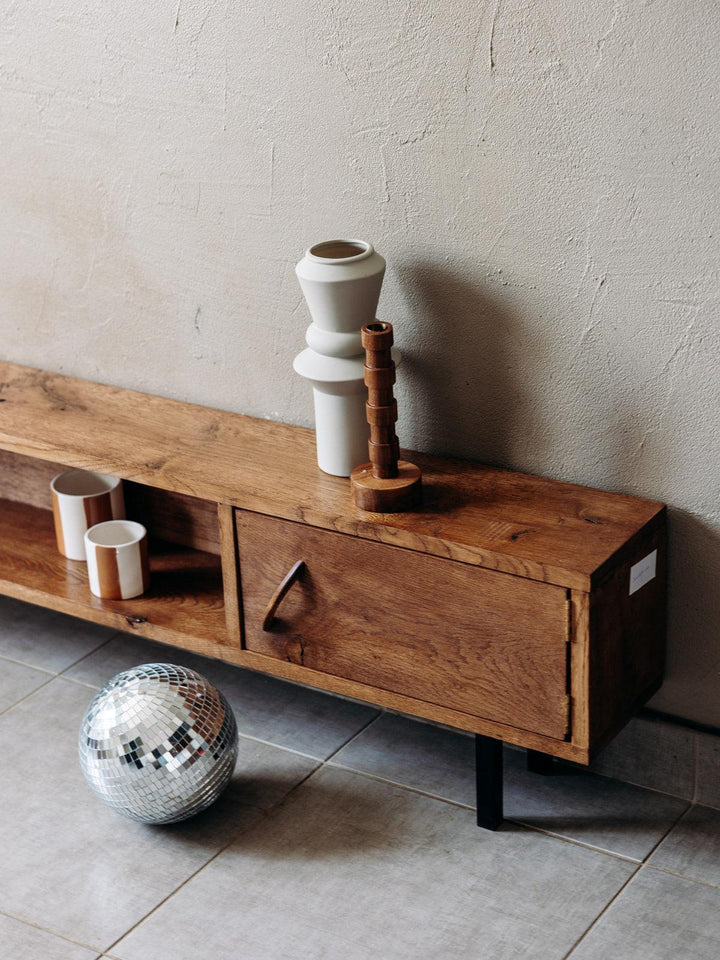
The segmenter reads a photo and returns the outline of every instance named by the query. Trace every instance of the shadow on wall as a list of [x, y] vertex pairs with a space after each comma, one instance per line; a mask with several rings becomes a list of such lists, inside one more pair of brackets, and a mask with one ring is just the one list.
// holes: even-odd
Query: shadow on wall
[[[412, 392], [400, 399], [399, 434], [402, 446], [466, 458], [653, 499], [662, 499], [674, 474], [684, 466], [674, 462], [673, 422], [656, 423], [657, 405], [617, 371], [608, 355], [582, 349], [582, 337], [578, 334], [577, 349], [563, 371], [563, 390], [575, 409], [572, 436], [560, 421], [549, 379], [558, 367], [558, 338], [549, 343], [546, 326], [523, 317], [484, 287], [485, 277], [472, 281], [473, 269], [440, 269], [435, 262], [397, 265], [396, 274], [415, 326], [406, 339], [418, 348], [403, 350], [405, 373], [400, 379], [412, 384]], [[683, 510], [670, 507], [669, 518], [668, 686], [653, 699], [651, 706], [705, 723], [715, 713], [720, 669], [720, 529]], [[603, 365], [588, 394], [587, 368], [594, 358]], [[646, 461], [648, 443], [652, 448], [652, 463]]]
[[546, 320], [523, 315], [485, 287], [485, 277], [473, 282], [470, 270], [459, 272], [417, 262], [397, 271], [414, 325], [406, 340], [418, 346], [408, 349], [400, 342], [404, 359], [400, 382], [412, 385], [400, 409], [400, 440], [405, 447], [478, 461], [648, 499], [660, 499], [677, 465], [674, 461], [673, 424], [657, 422], [657, 401], [652, 392], [643, 395], [634, 381], [620, 371], [603, 345], [585, 346], [580, 320], [569, 318], [563, 330], [550, 329]]
[[[546, 428], [522, 372], [538, 362], [538, 354], [547, 350], [533, 326], [468, 278], [467, 271], [463, 275], [420, 262], [397, 271], [400, 284], [418, 325], [410, 338], [420, 349], [403, 351], [403, 364], [413, 395], [401, 405], [399, 430], [402, 445], [440, 454], [457, 455], [522, 470], [528, 439], [537, 440]], [[435, 438], [431, 448], [417, 439], [418, 435]], [[419, 430], [413, 437], [413, 424]]]

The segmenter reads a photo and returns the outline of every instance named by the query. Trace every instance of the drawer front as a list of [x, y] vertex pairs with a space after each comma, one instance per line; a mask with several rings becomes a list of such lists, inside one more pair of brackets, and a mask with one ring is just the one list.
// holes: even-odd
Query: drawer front
[[[559, 739], [566, 737], [568, 721], [567, 674], [568, 602], [565, 589], [395, 547], [238, 510], [236, 516], [245, 641], [248, 650], [315, 670]], [[306, 563], [303, 572], [284, 597], [267, 629], [262, 628], [267, 607], [279, 584], [298, 559]]]

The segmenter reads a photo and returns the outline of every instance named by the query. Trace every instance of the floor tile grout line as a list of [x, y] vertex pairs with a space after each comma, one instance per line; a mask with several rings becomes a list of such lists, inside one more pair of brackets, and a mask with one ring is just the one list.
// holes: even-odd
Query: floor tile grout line
[[88, 651], [66, 665], [59, 671], [52, 670], [17, 658], [9, 656], [5, 653], [0, 654], [0, 660], [6, 660], [9, 662], [45, 673], [49, 674], [53, 677], [61, 676], [69, 670], [84, 660], [93, 655], [117, 637], [123, 635], [121, 631], [114, 631], [109, 637]]
[[[644, 865], [677, 825], [693, 808], [693, 801], [686, 797], [666, 793], [662, 791], [625, 781], [619, 781], [615, 778], [601, 774], [604, 778], [618, 782], [623, 783], [677, 800], [681, 800], [685, 803], [685, 807], [672, 821], [667, 829], [646, 854], [642, 860], [613, 853], [571, 838], [566, 838], [556, 834], [549, 834], [560, 839], [566, 839], [572, 842], [608, 853], [621, 859]], [[523, 824], [541, 832], [547, 832], [540, 828], [527, 824]], [[593, 771], [589, 771], [590, 774], [597, 775]], [[522, 820], [514, 822], [524, 823]]]
[[[2, 655], [0, 659], [6, 659], [19, 665], [28, 667], [44, 673], [51, 673], [53, 677], [60, 677], [89, 688], [99, 690], [98, 686], [64, 675], [78, 664], [92, 656], [118, 637], [130, 636], [141, 640], [148, 639], [122, 630], [113, 630], [110, 636], [96, 647], [81, 656], [58, 672], [53, 672], [26, 662]], [[688, 797], [680, 793], [673, 793], [641, 783], [616, 777], [611, 774], [597, 771], [587, 768], [587, 773], [610, 780], [623, 783], [666, 796], [684, 800], [690, 803], [696, 802], [698, 771], [697, 766], [698, 739], [697, 734], [693, 739], [693, 780], [692, 795]], [[386, 715], [402, 717], [406, 715], [397, 711], [389, 711], [381, 708], [375, 716], [354, 733], [321, 762], [324, 763], [329, 761], [346, 746], [365, 731], [371, 725]], [[279, 746], [294, 753], [315, 760], [321, 759], [316, 756], [247, 734], [242, 734], [249, 739], [272, 746]], [[473, 734], [457, 729], [456, 733], [472, 737]], [[348, 699], [335, 694], [330, 694], [347, 703]], [[14, 704], [0, 712], [1, 716], [15, 705]], [[418, 722], [426, 722], [431, 726], [436, 726], [431, 722], [420, 720]], [[35, 689], [40, 690], [44, 684]]]
[[[2, 915], [32, 928], [51, 935], [63, 941], [97, 953], [98, 949], [97, 947], [72, 938], [64, 934], [59, 933], [55, 930], [44, 926], [36, 922], [10, 912], [4, 909], [0, 908], [0, 915]], [[102, 957], [102, 952], [98, 955]]]
[[[643, 861], [625, 854], [610, 850], [567, 836], [547, 830], [517, 818], [505, 817], [504, 822], [511, 823], [529, 831], [541, 834], [550, 838], [566, 843], [622, 861], [641, 866]], [[471, 812], [475, 812], [475, 806], [435, 794], [364, 771], [342, 765], [336, 762], [327, 763], [328, 767], [359, 775], [371, 780], [399, 789], [464, 810]]]
[[[211, 857], [126, 931], [104, 950], [104, 955], [112, 956], [111, 951], [134, 930], [147, 920], [217, 859], [246, 833], [257, 825], [259, 819], [266, 818], [287, 804], [292, 798], [294, 793], [327, 765], [342, 770], [413, 793], [469, 811], [474, 809], [467, 805], [431, 794], [359, 771], [344, 767], [336, 763], [328, 764], [324, 761], [320, 761], [317, 766], [298, 782], [276, 802], [263, 811], [259, 811], [260, 817], [247, 825], [236, 834]], [[646, 864], [619, 854], [589, 845], [573, 839], [550, 833], [539, 828], [508, 818], [509, 822], [533, 832], [598, 853], [635, 866], [634, 870], [563, 957], [562, 960], [570, 960], [571, 954], [590, 932], [625, 889]], [[668, 834], [666, 832], [652, 849], [651, 854]], [[675, 821], [668, 833], [687, 811], [686, 809]], [[365, 724], [364, 729], [374, 723], [377, 717]], [[682, 877], [690, 882], [699, 882], [690, 878]], [[711, 884], [702, 884], [714, 888]]]
[[[10, 709], [23, 701], [36, 692], [48, 685], [51, 681], [59, 679], [98, 692], [101, 688], [96, 685], [92, 685], [76, 679], [72, 677], [66, 676], [67, 672], [77, 665], [101, 650], [117, 636], [122, 635], [120, 631], [116, 631], [104, 641], [92, 649], [65, 666], [61, 671], [55, 672], [48, 671], [43, 668], [33, 668], [49, 674], [49, 679], [12, 705], [4, 710], [0, 712], [0, 717]], [[25, 666], [31, 666], [20, 661], [13, 661]]]
[[662, 836], [653, 846], [646, 855], [643, 861], [639, 863], [637, 868], [600, 913], [573, 946], [569, 952], [561, 960], [571, 960], [571, 954], [596, 925], [603, 916], [629, 884], [648, 863], [650, 858], [680, 821], [692, 807], [692, 803], [688, 801], [688, 806], [674, 819], [672, 823]]
[[59, 674], [54, 678], [68, 682], [97, 694], [102, 689], [97, 685], [88, 683], [73, 677]]
[[517, 818], [506, 818], [506, 821], [529, 830], [566, 843], [628, 863], [638, 866], [642, 865], [643, 861], [628, 854], [624, 854], [601, 847], [600, 846], [542, 828]]
[[95, 654], [101, 650], [117, 637], [122, 635], [121, 631], [115, 631], [101, 643], [75, 660], [71, 663], [67, 665], [55, 675], [62, 676], [77, 665]]
[[603, 773], [593, 770], [589, 767], [581, 767], [581, 772], [591, 776], [596, 776], [604, 779], [622, 783], [651, 792], [692, 803], [693, 801], [692, 797], [678, 793], [673, 793], [645, 784], [615, 776], [608, 773]]
[[[523, 822], [509, 818], [509, 822], [516, 823], [530, 830], [548, 835], [550, 837], [572, 843], [638, 865], [638, 867], [603, 909], [565, 956], [569, 957], [579, 944], [643, 867], [648, 866], [652, 870], [668, 874], [715, 889], [716, 885], [646, 862], [673, 830], [690, 812], [697, 792], [697, 759], [694, 755], [694, 777], [692, 798], [669, 794], [665, 791], [642, 784], [633, 784], [639, 788], [683, 800], [687, 805], [647, 855], [643, 862], [576, 840], [553, 833]], [[385, 712], [378, 712], [343, 742], [324, 760], [279, 744], [241, 733], [243, 738], [277, 748], [311, 760], [318, 764], [309, 774], [296, 784], [274, 804], [261, 813], [267, 816], [289, 800], [297, 789], [309, 778], [320, 771], [325, 765], [357, 774], [433, 799], [466, 809], [473, 809], [470, 806], [389, 780], [343, 765], [332, 760], [345, 747], [382, 718]], [[117, 637], [125, 635], [118, 630], [106, 640], [56, 673], [6, 657], [2, 658], [48, 675], [49, 679], [0, 713], [5, 713], [48, 685], [53, 679], [60, 678], [82, 686], [91, 686], [66, 675], [75, 665], [92, 656]], [[208, 866], [242, 836], [246, 831], [254, 828], [259, 821], [255, 820], [247, 826], [241, 829], [218, 851], [144, 917], [112, 945], [111, 949], [141, 923]], [[80, 943], [17, 917], [12, 918], [89, 950], [97, 949]], [[616, 776], [594, 773], [598, 776], [617, 781]], [[694, 752], [697, 753], [697, 737], [694, 737]], [[8, 916], [13, 916], [0, 910]]]
[[0, 654], [0, 660], [2, 660], [15, 665], [20, 666], [53, 676], [58, 675], [53, 671], [27, 662], [13, 657], [8, 656], [5, 654]]
[[307, 753], [301, 751], [273, 741], [260, 738], [251, 734], [246, 733], [239, 729], [238, 736], [253, 742], [279, 749], [313, 761], [320, 765], [324, 762], [323, 758]]
[[[642, 870], [654, 870], [682, 880], [687, 880], [688, 883], [697, 883], [712, 890], [719, 889], [715, 885], [699, 880], [672, 872], [645, 862], [638, 864], [638, 868], [632, 872], [626, 881], [603, 908], [584, 933], [577, 939], [568, 952], [563, 956], [561, 960], [572, 960], [572, 954], [582, 942], [633, 880], [637, 877]], [[657, 848], [662, 841], [658, 841], [653, 850]]]
[[30, 698], [53, 682], [57, 679], [57, 675], [51, 675], [42, 683], [7, 707], [0, 711], [0, 717], [3, 717]]
[[100, 690], [96, 687], [91, 687], [70, 677], [66, 677], [61, 673], [54, 673], [52, 674], [47, 674], [48, 679], [8, 706], [0, 711], [0, 717], [4, 716], [31, 697], [45, 688], [56, 680], [60, 680], [71, 683], [89, 690]]
[[569, 843], [610, 856], [620, 860], [642, 866], [646, 865], [648, 859], [692, 807], [688, 805], [672, 823], [668, 829], [653, 845], [643, 859], [636, 858], [600, 847], [575, 838], [556, 833], [516, 818], [507, 818], [509, 822], [512, 822], [532, 830]]
[[[610, 774], [600, 773], [589, 768], [576, 765], [583, 775], [596, 776], [617, 783], [622, 783], [626, 785], [674, 799], [690, 804], [694, 802], [693, 798], [686, 795], [672, 793], [640, 783], [616, 777]], [[324, 761], [329, 763], [334, 756], [354, 739], [362, 733], [371, 725], [385, 716], [394, 716], [405, 717], [409, 715], [383, 709], [380, 714], [370, 721]], [[433, 728], [446, 729], [457, 734], [473, 738], [476, 735], [461, 730], [457, 730], [417, 718], [410, 718], [417, 722], [422, 723]], [[503, 744], [504, 748], [515, 750], [521, 753], [525, 753], [525, 748], [517, 748], [512, 744]], [[352, 770], [355, 768], [347, 767], [345, 769]], [[396, 781], [387, 780], [388, 784]], [[336, 766], [344, 765], [332, 763]]]
[[342, 750], [380, 719], [383, 714], [382, 712], [378, 712], [375, 716], [372, 717], [344, 741], [331, 753], [323, 760], [323, 764], [327, 764]]
[[398, 782], [364, 770], [344, 765], [335, 761], [327, 761], [325, 765], [331, 768], [359, 775], [373, 781], [407, 791], [414, 794], [445, 803], [457, 808], [474, 812], [475, 806], [442, 796], [405, 783]]
[[247, 830], [254, 826], [255, 820], [236, 834], [211, 857], [182, 881], [178, 886], [171, 891], [150, 910], [132, 925], [119, 937], [104, 949], [103, 953], [108, 953], [176, 895], [181, 890], [233, 844]]
[[649, 859], [679, 822], [692, 807], [691, 802], [686, 809], [675, 820], [669, 829], [657, 842], [653, 847], [643, 862], [639, 864], [637, 868], [607, 904], [581, 936], [573, 945], [568, 953], [563, 956], [562, 960], [571, 960], [571, 955], [597, 924], [631, 882], [637, 877], [641, 870], [646, 869], [653, 869], [658, 870], [658, 868], [651, 866], [648, 862]]
[[[104, 955], [108, 953], [163, 906], [231, 846], [247, 831], [253, 827], [257, 821], [253, 820], [240, 830], [225, 844], [220, 848], [206, 861], [190, 874], [179, 884], [157, 903], [150, 910], [134, 923], [115, 940], [103, 950]], [[265, 812], [254, 808], [262, 817]], [[273, 807], [266, 812], [269, 813]]]
[[651, 870], [659, 872], [707, 887], [716, 890], [720, 889], [720, 883], [714, 883], [694, 877], [663, 867], [648, 863], [642, 865]]
[[49, 678], [16, 701], [4, 709], [0, 710], [0, 716], [4, 716], [36, 693], [43, 689], [55, 680], [60, 679], [78, 684], [78, 682], [69, 677], [64, 676], [65, 672], [101, 649], [114, 638], [115, 634], [113, 634], [100, 644], [67, 665], [62, 671], [56, 672], [48, 671], [42, 668], [34, 668], [29, 664], [19, 661], [10, 660], [20, 665], [29, 667], [32, 669], [37, 669]]
[[619, 888], [593, 920], [563, 956], [560, 960], [571, 960], [572, 955], [578, 947], [594, 929], [616, 901], [635, 878], [642, 868], [642, 864], [638, 864], [636, 868]]
[[264, 810], [258, 807], [250, 808], [258, 813], [258, 817], [247, 824], [236, 833], [211, 857], [194, 871], [160, 901], [116, 940], [103, 950], [103, 954], [107, 954], [125, 938], [150, 917], [211, 864], [247, 832], [254, 828], [261, 819], [265, 819], [285, 803], [292, 793], [300, 787], [322, 767], [322, 762], [318, 760], [318, 765], [300, 780], [291, 787], [289, 791]]
[[688, 804], [684, 810], [676, 817], [668, 828], [647, 854], [643, 861], [643, 864], [647, 864], [652, 856], [670, 834], [680, 822], [689, 812], [693, 807], [692, 801], [687, 801]]
[[407, 791], [431, 799], [447, 803], [455, 807], [471, 811], [475, 809], [473, 805], [436, 794], [411, 785], [390, 779], [368, 771], [353, 767], [329, 759], [323, 764], [331, 768], [359, 775], [371, 780]]

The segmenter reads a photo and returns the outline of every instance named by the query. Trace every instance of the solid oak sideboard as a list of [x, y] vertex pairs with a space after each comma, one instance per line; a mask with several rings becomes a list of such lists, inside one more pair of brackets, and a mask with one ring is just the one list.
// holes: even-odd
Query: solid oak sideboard
[[[661, 685], [664, 661], [666, 516], [663, 504], [453, 459], [410, 454], [423, 471], [424, 505], [418, 512], [380, 515], [361, 512], [352, 503], [348, 481], [318, 471], [312, 431], [4, 363], [0, 365], [0, 593], [250, 668], [475, 733], [478, 759], [478, 823], [494, 828], [502, 817], [501, 742], [527, 747], [532, 770], [547, 770], [546, 756], [587, 763]], [[64, 559], [55, 547], [48, 483], [64, 467], [80, 467], [124, 478], [128, 516], [146, 524], [151, 536], [151, 588], [145, 596], [127, 601], [100, 600], [89, 592], [85, 563]]]

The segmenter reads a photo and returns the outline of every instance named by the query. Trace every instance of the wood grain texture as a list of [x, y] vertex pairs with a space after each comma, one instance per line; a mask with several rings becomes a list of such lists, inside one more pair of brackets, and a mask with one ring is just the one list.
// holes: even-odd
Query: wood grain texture
[[[589, 722], [589, 741], [595, 753], [625, 725], [629, 718], [661, 685], [665, 664], [666, 584], [666, 535], [663, 525], [635, 538], [623, 551], [623, 558], [608, 577], [591, 594], [589, 604], [588, 678], [587, 687]], [[631, 567], [654, 550], [658, 550], [656, 576], [633, 594], [629, 593]]]
[[45, 509], [51, 509], [52, 505], [50, 482], [54, 477], [68, 468], [61, 463], [19, 455], [6, 450], [0, 450], [0, 499], [25, 503]]
[[221, 551], [218, 524], [217, 505], [191, 496], [154, 488], [143, 484], [125, 481], [124, 490], [127, 518], [143, 523], [150, 536], [220, 556]]
[[446, 725], [470, 732], [498, 738], [507, 743], [538, 750], [561, 758], [585, 764], [589, 762], [589, 752], [569, 741], [557, 740], [515, 727], [495, 722], [353, 681], [323, 673], [231, 646], [220, 647], [203, 638], [184, 636], [171, 643], [175, 646], [211, 657], [216, 657], [239, 666], [319, 689]]
[[[372, 477], [376, 479], [398, 478], [399, 443], [395, 431], [395, 422], [397, 418], [397, 405], [393, 395], [392, 385], [395, 381], [395, 366], [391, 350], [394, 340], [392, 324], [376, 320], [363, 326], [361, 330], [361, 342], [365, 351], [364, 380], [368, 390], [366, 409], [372, 411], [367, 417], [370, 428], [369, 453]], [[382, 484], [379, 489], [375, 487], [373, 495], [375, 509], [382, 509], [383, 503]], [[353, 490], [356, 502], [363, 509], [372, 509], [359, 501], [357, 491]], [[419, 497], [415, 504], [408, 503], [408, 506], [419, 505]]]
[[395, 459], [394, 464], [395, 477], [389, 478], [374, 476], [375, 466], [370, 462], [359, 465], [352, 470], [350, 477], [350, 484], [354, 502], [357, 508], [363, 511], [385, 513], [415, 509], [419, 509], [422, 502], [422, 475], [420, 470], [415, 464]]
[[497, 738], [507, 743], [538, 750], [551, 755], [584, 764], [589, 763], [589, 750], [572, 742], [548, 737], [508, 724], [497, 722], [418, 699], [316, 671], [295, 664], [246, 651], [237, 652], [233, 650], [226, 657], [243, 666], [345, 696], [359, 699], [378, 706], [471, 732]]
[[216, 650], [226, 637], [220, 562], [217, 556], [158, 541], [150, 544], [150, 588], [144, 596], [124, 601], [101, 600], [89, 592], [86, 563], [69, 560], [59, 554], [56, 548], [52, 512], [28, 505], [0, 500], [0, 593], [123, 630], [135, 630], [143, 636], [171, 643], [182, 643], [189, 636], [204, 639]]
[[[346, 481], [317, 471], [313, 432], [0, 363], [0, 539], [0, 592], [211, 656], [557, 756], [585, 763], [659, 686], [663, 667], [665, 575], [665, 513], [661, 504], [448, 459], [412, 455], [424, 471], [425, 507], [407, 514], [367, 515], [352, 505]], [[128, 514], [177, 544], [152, 543], [150, 593], [129, 601], [103, 601], [90, 595], [85, 565], [62, 558], [56, 551], [50, 511], [49, 484], [51, 477], [72, 465], [125, 478]], [[313, 553], [307, 576], [287, 594], [271, 632], [257, 637], [263, 612], [276, 585], [303, 547]], [[656, 547], [660, 555], [656, 579], [631, 596], [628, 592], [629, 567]], [[239, 591], [234, 506], [245, 507], [237, 526], [242, 542], [244, 599], [250, 649], [242, 649], [243, 598]], [[571, 739], [564, 739], [569, 712]]]
[[589, 677], [590, 637], [590, 594], [579, 591], [572, 591], [570, 604], [571, 616], [570, 632], [571, 640], [569, 652], [570, 656], [571, 728], [572, 741], [587, 750], [590, 746], [590, 719], [589, 714], [590, 700]]
[[243, 634], [242, 627], [242, 610], [240, 601], [239, 582], [239, 567], [237, 555], [236, 537], [234, 517], [234, 509], [220, 503], [217, 507], [217, 522], [220, 540], [223, 586], [226, 620], [226, 637], [228, 643], [240, 649], [242, 645]]
[[269, 632], [274, 625], [274, 620], [280, 605], [287, 594], [294, 584], [298, 581], [305, 570], [305, 562], [301, 560], [296, 561], [276, 588], [269, 602], [263, 615], [260, 627], [262, 631]]
[[[237, 510], [236, 516], [245, 626], [245, 645], [250, 651], [484, 718], [562, 740], [567, 731], [566, 656], [568, 617], [566, 590], [356, 539]], [[296, 561], [305, 560], [306, 569], [284, 599], [269, 633], [261, 629], [267, 603]]]
[[625, 542], [660, 513], [662, 504], [459, 461], [416, 454], [407, 457], [423, 470], [424, 505], [422, 511], [371, 517], [352, 505], [346, 480], [322, 474], [317, 467], [312, 431], [69, 378], [5, 363], [0, 369], [0, 447], [16, 453], [95, 470], [217, 503], [223, 503], [522, 576], [587, 591], [607, 571], [609, 562]]
[[[126, 481], [123, 486], [127, 517], [144, 524], [152, 536], [219, 555], [220, 549], [216, 505], [197, 498]], [[44, 460], [0, 450], [0, 498], [50, 509], [52, 505], [50, 482], [53, 477], [68, 468], [61, 463]], [[110, 519], [109, 515], [103, 514], [99, 519]], [[87, 518], [97, 522], [97, 518]]]

